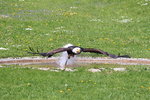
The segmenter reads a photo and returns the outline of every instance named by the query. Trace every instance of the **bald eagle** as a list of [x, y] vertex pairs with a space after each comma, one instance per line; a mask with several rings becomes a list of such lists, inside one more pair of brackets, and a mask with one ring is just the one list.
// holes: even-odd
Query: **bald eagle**
[[30, 46], [29, 49], [31, 50], [27, 53], [34, 54], [38, 54], [38, 55], [50, 57], [57, 53], [63, 52], [67, 52], [68, 56], [68, 58], [66, 61], [66, 64], [69, 58], [70, 60], [70, 57], [75, 57], [73, 56], [78, 55], [83, 52], [87, 52], [101, 54], [108, 56], [112, 58], [130, 58], [130, 56], [126, 55], [119, 55], [121, 54], [117, 55], [111, 54], [102, 50], [93, 48], [82, 48], [84, 47], [69, 45], [71, 46], [56, 49], [45, 53], [42, 53], [37, 50], [38, 51], [33, 50]]

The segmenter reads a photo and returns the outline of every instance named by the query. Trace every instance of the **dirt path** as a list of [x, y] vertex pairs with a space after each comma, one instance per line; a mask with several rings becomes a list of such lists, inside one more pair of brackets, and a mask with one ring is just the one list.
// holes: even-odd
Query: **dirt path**
[[[96, 63], [111, 64], [116, 64], [131, 65], [150, 65], [150, 59], [140, 58], [127, 58], [129, 59], [122, 58], [114, 59], [110, 58], [106, 58], [94, 57], [96, 58], [90, 57], [78, 57], [76, 60], [77, 63]], [[0, 63], [1, 65], [4, 64], [8, 65], [13, 64], [18, 64], [22, 65], [27, 64], [49, 64], [56, 63], [56, 62], [58, 59], [58, 57], [47, 58], [35, 57], [37, 58], [33, 57], [35, 58], [29, 57], [25, 57], [21, 58], [10, 58], [0, 59]]]

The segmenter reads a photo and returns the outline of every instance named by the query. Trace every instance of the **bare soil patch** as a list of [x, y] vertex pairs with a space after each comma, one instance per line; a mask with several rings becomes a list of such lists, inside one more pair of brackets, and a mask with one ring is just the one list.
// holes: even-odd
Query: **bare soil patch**
[[[105, 64], [114, 64], [129, 65], [150, 65], [150, 59], [140, 58], [120, 58], [114, 59], [110, 58], [92, 57], [77, 57], [76, 62], [77, 63], [82, 63], [86, 64], [95, 63], [102, 64], [100, 63]], [[47, 58], [35, 57], [25, 57], [21, 58], [10, 58], [0, 59], [0, 63], [1, 65], [4, 64], [8, 65], [13, 64], [25, 65], [28, 64], [56, 64], [57, 60], [58, 62], [58, 57]]]

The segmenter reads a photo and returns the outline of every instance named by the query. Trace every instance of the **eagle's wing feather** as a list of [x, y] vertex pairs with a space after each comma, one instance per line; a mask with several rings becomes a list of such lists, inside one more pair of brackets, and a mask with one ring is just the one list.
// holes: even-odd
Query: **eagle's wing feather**
[[117, 58], [121, 57], [125, 58], [129, 58], [131, 57], [127, 55], [123, 55], [119, 56], [121, 55], [117, 55], [111, 54], [109, 53], [99, 49], [89, 48], [83, 48], [83, 52], [88, 52], [101, 54], [109, 56], [112, 58]]
[[35, 52], [30, 46], [29, 48], [31, 52], [27, 52], [33, 54], [38, 54], [43, 56], [47, 56], [50, 57], [57, 53], [58, 53], [70, 50], [70, 48], [60, 48], [50, 51], [46, 53], [40, 53], [37, 49], [37, 52]]
[[70, 48], [59, 48], [48, 52], [48, 54], [51, 53], [49, 54], [54, 54], [66, 51], [71, 50]]

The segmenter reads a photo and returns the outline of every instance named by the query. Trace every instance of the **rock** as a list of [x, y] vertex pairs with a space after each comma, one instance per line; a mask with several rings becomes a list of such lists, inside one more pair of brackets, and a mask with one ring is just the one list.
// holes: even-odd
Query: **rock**
[[87, 70], [90, 72], [94, 72], [92, 73], [97, 72], [101, 72], [103, 70], [99, 69], [92, 68]]
[[126, 68], [111, 68], [115, 71], [126, 71]]
[[51, 68], [37, 68], [40, 70], [49, 70]]

